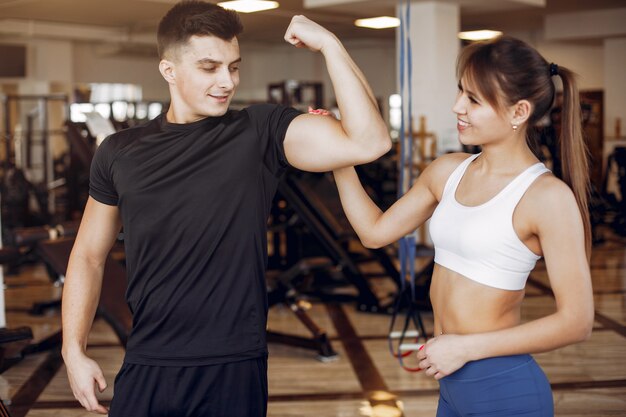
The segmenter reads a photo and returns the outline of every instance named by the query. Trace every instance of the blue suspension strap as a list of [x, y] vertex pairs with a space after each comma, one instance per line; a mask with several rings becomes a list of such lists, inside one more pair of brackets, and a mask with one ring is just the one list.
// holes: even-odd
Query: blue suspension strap
[[[415, 288], [416, 233], [414, 232], [403, 237], [399, 241], [400, 279], [400, 288], [396, 297], [392, 319], [390, 325], [388, 341], [390, 351], [399, 361], [401, 366], [407, 371], [416, 372], [421, 369], [414, 367], [409, 367], [404, 364], [403, 358], [407, 357], [420, 348], [417, 342], [420, 335], [418, 329], [423, 329], [423, 323], [416, 309]], [[413, 184], [413, 126], [411, 114], [412, 110], [412, 50], [410, 38], [410, 0], [406, 0], [403, 14], [403, 0], [399, 1], [400, 26], [400, 45], [399, 70], [401, 105], [400, 148], [398, 187], [398, 199], [405, 195], [405, 182], [407, 191]], [[394, 331], [397, 315], [404, 305], [409, 306], [401, 332]], [[404, 343], [406, 338], [414, 339], [414, 343]], [[407, 274], [410, 284], [408, 289], [406, 284]], [[394, 340], [398, 340], [398, 347], [394, 348]], [[412, 321], [414, 330], [408, 330]]]

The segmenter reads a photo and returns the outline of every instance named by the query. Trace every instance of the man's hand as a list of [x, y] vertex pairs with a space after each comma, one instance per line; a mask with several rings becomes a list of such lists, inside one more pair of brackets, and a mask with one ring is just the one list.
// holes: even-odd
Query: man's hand
[[103, 414], [107, 414], [108, 410], [98, 402], [95, 393], [96, 386], [101, 393], [106, 389], [107, 385], [101, 369], [97, 363], [82, 353], [75, 353], [64, 357], [71, 388], [75, 397], [87, 411]]
[[320, 25], [301, 15], [295, 15], [292, 19], [290, 24], [285, 34], [284, 39], [289, 43], [300, 48], [308, 48], [314, 52], [323, 51], [324, 47], [330, 42], [336, 42], [337, 38], [329, 31]]

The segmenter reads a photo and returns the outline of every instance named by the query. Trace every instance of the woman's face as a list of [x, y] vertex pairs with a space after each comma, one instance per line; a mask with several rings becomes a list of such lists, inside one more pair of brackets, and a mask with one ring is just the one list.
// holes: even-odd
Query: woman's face
[[477, 90], [467, 78], [463, 76], [459, 83], [459, 90], [456, 101], [452, 109], [457, 116], [457, 127], [460, 142], [465, 145], [483, 145], [503, 140], [513, 133], [510, 116], [508, 110], [498, 112]]

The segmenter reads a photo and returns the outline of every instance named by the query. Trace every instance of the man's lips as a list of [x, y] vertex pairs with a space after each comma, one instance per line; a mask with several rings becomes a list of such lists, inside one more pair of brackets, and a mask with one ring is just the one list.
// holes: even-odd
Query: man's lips
[[218, 95], [208, 94], [208, 96], [220, 102], [224, 102], [227, 101], [227, 100], [230, 95], [228, 94], [225, 95], [223, 94]]

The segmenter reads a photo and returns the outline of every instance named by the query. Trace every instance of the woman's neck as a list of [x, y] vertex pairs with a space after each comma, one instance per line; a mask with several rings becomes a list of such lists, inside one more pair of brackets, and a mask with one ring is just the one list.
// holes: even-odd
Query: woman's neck
[[505, 175], [517, 173], [531, 165], [539, 162], [538, 158], [532, 152], [524, 138], [515, 138], [514, 140], [498, 143], [487, 144], [483, 146], [481, 154], [475, 161], [481, 171], [487, 174]]

